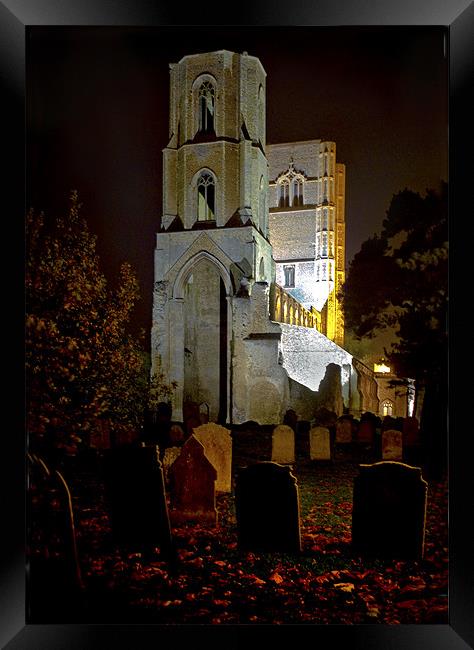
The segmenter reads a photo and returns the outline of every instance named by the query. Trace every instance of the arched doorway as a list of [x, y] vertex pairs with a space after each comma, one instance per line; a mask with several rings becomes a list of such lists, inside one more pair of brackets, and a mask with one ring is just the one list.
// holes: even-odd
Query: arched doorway
[[204, 402], [209, 405], [209, 420], [226, 423], [228, 412], [228, 312], [226, 287], [216, 264], [207, 257], [201, 257], [191, 268], [183, 283], [183, 339], [182, 343], [184, 359], [183, 386], [183, 403], [192, 402], [199, 404]]

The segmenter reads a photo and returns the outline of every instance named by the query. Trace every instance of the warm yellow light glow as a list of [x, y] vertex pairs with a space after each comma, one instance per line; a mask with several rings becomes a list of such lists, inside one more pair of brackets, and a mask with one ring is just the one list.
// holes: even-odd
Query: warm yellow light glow
[[375, 363], [374, 366], [374, 372], [379, 373], [390, 373], [391, 369], [386, 365], [382, 362], [380, 363]]

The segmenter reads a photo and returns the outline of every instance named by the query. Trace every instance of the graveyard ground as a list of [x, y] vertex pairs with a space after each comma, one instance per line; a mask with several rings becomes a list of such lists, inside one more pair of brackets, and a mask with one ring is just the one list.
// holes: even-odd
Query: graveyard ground
[[[79, 558], [86, 588], [82, 606], [71, 613], [69, 622], [118, 622], [225, 624], [257, 623], [276, 624], [356, 624], [379, 623], [387, 624], [448, 623], [448, 566], [447, 481], [429, 481], [424, 560], [417, 561], [361, 559], [351, 552], [351, 523], [353, 478], [358, 474], [357, 464], [371, 459], [338, 448], [333, 464], [315, 466], [308, 461], [306, 451], [300, 442], [293, 471], [298, 480], [300, 503], [302, 550], [300, 555], [241, 553], [238, 548], [233, 497], [229, 494], [217, 495], [218, 525], [216, 529], [199, 526], [171, 528], [178, 555], [177, 569], [174, 574], [157, 550], [147, 557], [135, 549], [124, 549], [113, 544], [104, 497], [103, 485], [94, 467], [78, 469], [69, 477], [76, 521]], [[268, 460], [270, 456], [270, 432], [261, 432], [257, 444], [252, 431], [241, 431], [234, 437], [233, 470], [254, 460]]]

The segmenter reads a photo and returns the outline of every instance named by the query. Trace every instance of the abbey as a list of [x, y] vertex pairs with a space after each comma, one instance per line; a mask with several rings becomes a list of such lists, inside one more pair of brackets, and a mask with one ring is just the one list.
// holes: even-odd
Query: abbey
[[261, 424], [281, 422], [286, 409], [293, 408], [301, 418], [311, 418], [318, 401], [321, 381], [335, 368], [340, 388], [339, 416], [344, 407], [354, 413], [379, 407], [372, 390], [363, 388], [370, 382], [344, 348], [344, 320], [336, 294], [344, 280], [345, 219], [344, 215], [345, 167], [336, 160], [336, 143], [321, 140], [265, 145], [265, 71], [257, 57], [224, 51], [184, 56], [179, 63], [170, 65], [169, 142], [163, 152], [163, 200], [161, 228], [156, 237], [152, 328], [151, 335], [152, 373], [159, 371], [178, 384], [173, 397], [173, 419], [182, 421], [185, 402], [207, 405], [210, 420], [236, 424], [253, 419]]

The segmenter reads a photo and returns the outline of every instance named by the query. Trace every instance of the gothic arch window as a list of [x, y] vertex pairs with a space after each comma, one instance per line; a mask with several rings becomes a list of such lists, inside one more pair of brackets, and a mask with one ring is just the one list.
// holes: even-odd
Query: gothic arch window
[[382, 402], [381, 407], [381, 411], [383, 416], [392, 416], [393, 414], [393, 407], [394, 405], [392, 401], [388, 399], [387, 399]]
[[292, 206], [298, 206], [303, 205], [303, 182], [301, 177], [295, 177], [293, 181]]
[[278, 199], [278, 203], [279, 207], [288, 207], [290, 204], [290, 188], [288, 179], [283, 179], [278, 185], [279, 190]]
[[259, 269], [259, 278], [262, 282], [265, 278], [265, 267], [264, 260], [263, 256], [260, 260]]
[[303, 188], [304, 182], [304, 178], [303, 174], [295, 170], [293, 166], [293, 161], [291, 160], [288, 172], [286, 172], [279, 177], [277, 181], [278, 189], [278, 206], [280, 207], [299, 206], [304, 204]]
[[198, 131], [204, 133], [214, 132], [215, 104], [215, 89], [214, 85], [211, 81], [207, 80], [200, 85], [198, 93]]
[[215, 220], [215, 180], [212, 174], [207, 171], [202, 171], [197, 180], [197, 217], [199, 221], [210, 221]]

